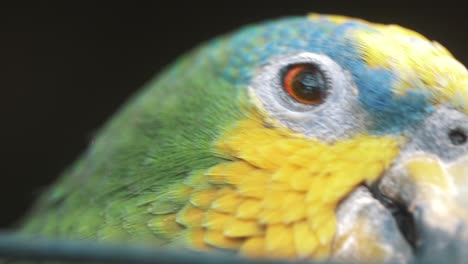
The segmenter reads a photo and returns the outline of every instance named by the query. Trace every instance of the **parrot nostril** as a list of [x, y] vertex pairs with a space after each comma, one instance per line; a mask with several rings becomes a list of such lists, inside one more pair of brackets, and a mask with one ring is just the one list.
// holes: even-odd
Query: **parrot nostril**
[[456, 129], [451, 129], [448, 135], [450, 140], [453, 145], [461, 145], [465, 144], [467, 140], [467, 136], [465, 132], [462, 130], [458, 128]]

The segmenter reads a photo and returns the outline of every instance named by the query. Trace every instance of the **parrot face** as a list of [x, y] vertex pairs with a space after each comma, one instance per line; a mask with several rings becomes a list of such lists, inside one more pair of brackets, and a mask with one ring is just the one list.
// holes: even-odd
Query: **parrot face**
[[158, 245], [184, 247], [200, 250], [222, 249], [253, 257], [297, 259], [332, 259], [345, 261], [406, 263], [423, 252], [437, 252], [451, 247], [461, 251], [468, 234], [464, 227], [468, 221], [468, 115], [468, 75], [465, 67], [440, 45], [412, 31], [394, 25], [386, 26], [344, 17], [313, 14], [307, 17], [288, 18], [247, 27], [231, 35], [215, 39], [182, 58], [133, 99], [102, 130], [88, 151], [44, 197], [25, 227], [26, 232], [83, 239], [141, 241]]

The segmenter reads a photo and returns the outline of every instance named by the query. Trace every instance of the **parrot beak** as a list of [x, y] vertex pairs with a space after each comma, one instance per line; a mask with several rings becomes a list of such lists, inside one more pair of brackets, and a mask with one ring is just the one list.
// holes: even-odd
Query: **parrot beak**
[[[379, 184], [378, 189], [382, 195], [404, 206], [411, 216], [413, 227], [405, 227], [411, 229], [412, 234], [403, 234], [407, 237], [411, 236], [410, 241], [416, 254], [430, 258], [432, 262], [436, 256], [447, 256], [448, 251], [453, 257], [454, 253], [461, 260], [463, 254], [468, 256], [468, 252], [465, 248], [468, 241], [468, 155], [463, 156], [452, 162], [445, 162], [434, 156], [421, 153], [401, 159], [388, 175], [384, 176]], [[442, 258], [440, 261], [445, 262]]]
[[337, 260], [346, 261], [353, 260], [370, 263], [411, 263], [415, 258], [426, 263], [464, 263], [468, 256], [468, 250], [466, 246], [468, 241], [468, 154], [452, 162], [441, 161], [437, 156], [421, 153], [404, 154], [397, 159], [392, 166], [382, 177], [379, 181], [369, 186], [361, 186], [343, 201], [340, 205], [337, 212], [338, 225], [334, 248], [334, 255]]

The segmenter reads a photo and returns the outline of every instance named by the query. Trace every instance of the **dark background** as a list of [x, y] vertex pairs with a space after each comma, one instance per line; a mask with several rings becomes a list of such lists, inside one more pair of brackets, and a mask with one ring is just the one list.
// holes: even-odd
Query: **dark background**
[[[147, 2], [129, 1], [125, 3], [85, 4], [80, 1], [75, 4], [45, 1], [31, 5], [23, 3], [13, 6], [0, 6], [0, 228], [9, 227], [21, 217], [41, 190], [55, 179], [64, 168], [72, 162], [87, 145], [96, 129], [135, 91], [163, 67], [179, 55], [201, 42], [245, 24], [287, 15], [302, 15], [308, 12], [333, 13], [359, 17], [378, 22], [399, 24], [416, 30], [448, 47], [458, 59], [464, 63], [468, 62], [467, 38], [468, 22], [463, 7], [447, 7], [449, 3], [443, 2], [444, 8], [408, 7], [410, 1], [400, 2], [391, 1], [393, 6], [369, 7], [358, 1], [282, 1], [279, 6], [270, 1], [240, 3], [236, 1], [220, 2], [216, 5], [208, 5], [198, 1], [188, 2], [152, 0]], [[375, 0], [373, 4], [383, 4]]]

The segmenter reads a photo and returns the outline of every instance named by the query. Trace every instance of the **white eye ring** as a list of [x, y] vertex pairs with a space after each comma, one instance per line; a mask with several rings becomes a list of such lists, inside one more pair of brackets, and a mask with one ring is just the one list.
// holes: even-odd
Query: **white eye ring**
[[[367, 116], [358, 101], [358, 91], [349, 73], [343, 69], [334, 61], [326, 55], [307, 52], [303, 52], [274, 58], [258, 69], [248, 89], [262, 109], [266, 110], [272, 119], [296, 132], [312, 137], [328, 141], [346, 137], [364, 130]], [[285, 91], [283, 83], [284, 71], [292, 66], [299, 64], [311, 64], [316, 66], [326, 78], [328, 94], [322, 103], [316, 105], [300, 103]]]

